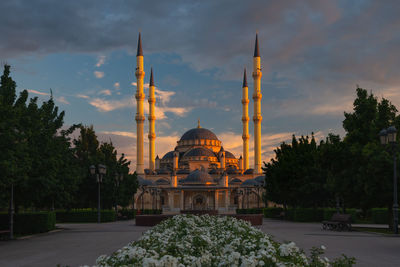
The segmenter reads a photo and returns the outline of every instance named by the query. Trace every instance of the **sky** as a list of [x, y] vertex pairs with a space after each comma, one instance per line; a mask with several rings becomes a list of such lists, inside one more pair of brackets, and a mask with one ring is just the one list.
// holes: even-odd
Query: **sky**
[[[132, 162], [131, 169], [135, 170], [136, 154], [135, 92], [136, 88], [136, 53], [138, 33], [141, 32], [144, 56], [145, 80], [145, 92], [147, 96], [151, 66], [153, 70], [156, 89], [156, 154], [160, 156], [173, 149], [184, 132], [197, 126], [198, 118], [203, 127], [212, 130], [223, 143], [224, 148], [238, 157], [242, 154], [242, 107], [241, 103], [243, 69], [247, 68], [249, 91], [249, 118], [253, 117], [253, 83], [251, 75], [255, 36], [258, 31], [262, 69], [262, 160], [268, 162], [274, 155], [273, 150], [282, 142], [290, 140], [292, 135], [310, 135], [313, 131], [318, 139], [323, 139], [329, 133], [345, 135], [342, 125], [345, 111], [351, 112], [357, 86], [367, 89], [379, 98], [384, 97], [400, 108], [400, 15], [400, 1], [370, 1], [364, 0], [344, 1], [322, 0], [296, 1], [130, 1], [84, 0], [78, 1], [16, 0], [12, 1], [0, 1], [0, 62], [10, 64], [12, 77], [17, 83], [17, 91], [28, 90], [31, 96], [47, 101], [51, 90], [58, 106], [66, 112], [65, 126], [80, 123], [93, 126], [100, 140], [113, 142], [119, 154], [124, 153]], [[253, 123], [250, 119], [250, 164], [253, 165]], [[145, 138], [145, 165], [148, 166], [148, 139]], [[146, 137], [148, 130], [148, 119], [144, 127]], [[147, 115], [148, 105], [146, 98], [144, 107]]]

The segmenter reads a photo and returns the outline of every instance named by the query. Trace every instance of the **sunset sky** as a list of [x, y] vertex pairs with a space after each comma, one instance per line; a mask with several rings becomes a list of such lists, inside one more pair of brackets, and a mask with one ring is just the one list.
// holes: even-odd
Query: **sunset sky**
[[[242, 149], [241, 99], [243, 67], [248, 69], [249, 99], [252, 95], [253, 85], [251, 76], [255, 34], [258, 30], [263, 75], [262, 80], [262, 159], [267, 162], [273, 155], [272, 151], [280, 142], [289, 140], [292, 134], [305, 135], [315, 132], [319, 139], [331, 132], [343, 135], [343, 111], [351, 111], [357, 85], [369, 90], [379, 97], [387, 98], [400, 108], [400, 1], [160, 1], [0, 1], [0, 62], [10, 64], [19, 91], [28, 89], [31, 97], [37, 96], [42, 100], [48, 100], [51, 89], [60, 109], [66, 111], [65, 124], [81, 123], [93, 126], [102, 141], [112, 141], [120, 153], [125, 153], [134, 164], [136, 155], [136, 127], [134, 119], [136, 108], [134, 99], [136, 78], [134, 74], [138, 31], [142, 33], [146, 84], [149, 80], [150, 67], [153, 67], [157, 98], [156, 153], [161, 157], [176, 146], [176, 142], [185, 131], [195, 127], [199, 118], [202, 126], [215, 132], [226, 149], [240, 157]], [[250, 136], [250, 164], [253, 164], [252, 135]], [[147, 168], [148, 141], [145, 137], [145, 164]], [[253, 116], [252, 98], [249, 107], [249, 117]], [[253, 124], [250, 120], [249, 131], [253, 134]], [[148, 121], [146, 116], [145, 133], [148, 133]], [[149, 107], [146, 98], [145, 111]]]

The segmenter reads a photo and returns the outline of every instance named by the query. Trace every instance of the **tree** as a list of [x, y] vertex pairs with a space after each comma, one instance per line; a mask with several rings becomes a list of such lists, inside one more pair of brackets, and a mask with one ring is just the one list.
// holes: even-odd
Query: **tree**
[[0, 204], [5, 207], [9, 203], [11, 186], [18, 188], [27, 180], [27, 171], [31, 166], [31, 162], [28, 153], [28, 146], [26, 141], [29, 137], [30, 132], [23, 124], [26, 119], [26, 107], [25, 103], [27, 99], [28, 95], [26, 90], [20, 93], [19, 97], [16, 96], [16, 84], [10, 76], [10, 65], [4, 65], [4, 69], [0, 84], [0, 152], [0, 193], [1, 191]]
[[318, 156], [318, 150], [313, 134], [311, 138], [302, 136], [299, 140], [293, 135], [291, 146], [283, 142], [280, 147], [275, 150], [275, 158], [269, 163], [265, 164], [266, 182], [265, 186], [267, 199], [280, 204], [293, 206], [310, 207], [318, 207], [326, 201], [327, 197], [327, 192], [325, 188], [325, 180], [322, 174], [322, 170], [319, 165]]

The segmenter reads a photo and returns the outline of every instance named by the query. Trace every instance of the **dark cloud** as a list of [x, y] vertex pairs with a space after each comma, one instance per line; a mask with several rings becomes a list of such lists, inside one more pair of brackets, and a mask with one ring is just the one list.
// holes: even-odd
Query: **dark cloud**
[[[398, 71], [400, 67], [400, 15], [400, 1], [318, 1], [180, 1], [176, 0], [166, 1], [64, 1], [39, 0], [35, 1], [0, 1], [0, 8], [3, 12], [0, 18], [0, 53], [2, 60], [30, 55], [64, 52], [77, 53], [99, 53], [119, 49], [127, 49], [132, 53], [136, 48], [138, 30], [142, 30], [144, 53], [174, 53], [193, 68], [199, 71], [212, 69], [212, 75], [219, 79], [240, 81], [243, 67], [251, 68], [251, 61], [255, 31], [259, 30], [260, 46], [264, 70], [263, 91], [268, 98], [263, 99], [263, 105], [289, 106], [293, 113], [305, 110], [312, 105], [334, 99], [338, 103], [344, 95], [353, 95], [355, 84], [392, 87], [400, 82]], [[294, 98], [302, 104], [293, 107], [287, 100]]]

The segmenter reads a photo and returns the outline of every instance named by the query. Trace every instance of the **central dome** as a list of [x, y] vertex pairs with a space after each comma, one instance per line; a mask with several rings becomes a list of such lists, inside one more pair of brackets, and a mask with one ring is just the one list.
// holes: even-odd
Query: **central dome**
[[218, 140], [217, 136], [214, 133], [207, 129], [203, 128], [194, 128], [184, 133], [180, 140], [192, 140], [201, 139], [214, 140]]

